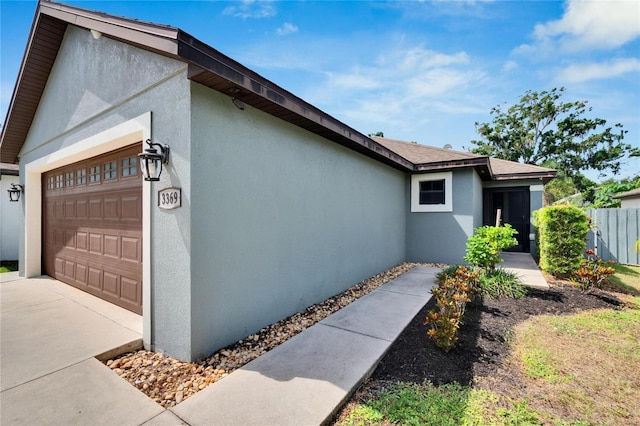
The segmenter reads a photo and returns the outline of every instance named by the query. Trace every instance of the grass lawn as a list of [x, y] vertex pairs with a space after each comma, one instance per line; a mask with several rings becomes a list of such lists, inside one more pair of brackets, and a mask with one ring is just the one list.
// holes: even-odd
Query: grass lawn
[[619, 309], [592, 309], [569, 315], [543, 315], [535, 316], [517, 325], [509, 334], [511, 355], [502, 368], [506, 372], [496, 381], [508, 377], [513, 384], [506, 387], [507, 392], [493, 393], [476, 386], [463, 386], [456, 384], [436, 386], [426, 382], [421, 385], [401, 382], [387, 384], [365, 398], [341, 421], [341, 425], [559, 425], [640, 424], [640, 295], [640, 266], [615, 265], [617, 271], [612, 282], [612, 296], [631, 302]]
[[611, 277], [610, 282], [624, 292], [626, 292], [634, 296], [640, 296], [640, 266], [636, 266], [616, 264], [614, 266], [616, 273]]
[[2, 261], [0, 264], [0, 273], [17, 271], [18, 269], [18, 262], [16, 261]]

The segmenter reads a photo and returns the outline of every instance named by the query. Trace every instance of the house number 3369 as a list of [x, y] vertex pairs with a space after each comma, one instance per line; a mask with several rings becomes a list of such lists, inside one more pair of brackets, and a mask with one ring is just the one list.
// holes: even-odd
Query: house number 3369
[[173, 209], [181, 207], [181, 188], [166, 188], [158, 191], [158, 207], [162, 209]]

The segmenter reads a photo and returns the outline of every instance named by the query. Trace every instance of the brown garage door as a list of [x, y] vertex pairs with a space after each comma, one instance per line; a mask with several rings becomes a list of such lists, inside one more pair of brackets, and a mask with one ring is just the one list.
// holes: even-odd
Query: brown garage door
[[134, 312], [142, 314], [142, 182], [137, 156], [141, 149], [141, 143], [48, 172], [43, 175], [43, 268], [48, 275]]

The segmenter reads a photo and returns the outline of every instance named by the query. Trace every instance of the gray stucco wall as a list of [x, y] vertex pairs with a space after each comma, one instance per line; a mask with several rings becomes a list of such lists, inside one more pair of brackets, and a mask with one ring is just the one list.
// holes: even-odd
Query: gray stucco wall
[[[190, 312], [191, 308], [190, 237], [190, 93], [185, 64], [103, 37], [96, 40], [86, 31], [69, 25], [29, 134], [21, 153], [21, 174], [25, 164], [69, 146], [148, 112], [152, 113], [152, 137], [155, 142], [171, 145], [171, 164], [163, 172], [160, 183], [142, 183], [151, 186], [151, 215], [152, 306], [153, 316], [152, 343], [157, 350], [166, 351], [179, 358], [188, 358], [190, 354]], [[169, 212], [156, 209], [156, 190], [169, 186], [182, 187], [183, 207]], [[20, 246], [24, 247], [24, 232]]]
[[237, 109], [228, 97], [193, 82], [192, 87], [192, 248], [192, 357], [201, 356], [257, 331], [261, 328], [338, 293], [356, 283], [405, 260], [405, 217], [408, 206], [404, 174], [248, 106], [244, 111]]
[[8, 192], [12, 184], [19, 184], [19, 176], [7, 175], [0, 175], [0, 260], [4, 261], [9, 260], [18, 260], [19, 256], [19, 231], [21, 222], [22, 210], [22, 203], [9, 201]]
[[[453, 212], [426, 212], [412, 213], [408, 208], [406, 212], [407, 230], [406, 242], [407, 246], [407, 260], [418, 262], [433, 262], [453, 264], [463, 263], [463, 259], [466, 249], [466, 240], [473, 232], [474, 228], [482, 225], [482, 183], [474, 169], [466, 169], [453, 171]], [[410, 177], [407, 177], [405, 193], [409, 196], [410, 189]]]

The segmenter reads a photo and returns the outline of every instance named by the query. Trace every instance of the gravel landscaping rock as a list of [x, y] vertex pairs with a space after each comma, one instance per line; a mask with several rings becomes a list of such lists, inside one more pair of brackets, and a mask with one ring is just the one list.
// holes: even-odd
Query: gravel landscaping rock
[[214, 353], [207, 358], [194, 362], [183, 362], [159, 353], [143, 350], [123, 355], [105, 362], [114, 372], [165, 408], [173, 407], [213, 383], [217, 382], [239, 368], [361, 297], [417, 266], [446, 267], [442, 264], [403, 263], [355, 285], [341, 293], [278, 322], [262, 329], [258, 332]]

